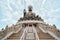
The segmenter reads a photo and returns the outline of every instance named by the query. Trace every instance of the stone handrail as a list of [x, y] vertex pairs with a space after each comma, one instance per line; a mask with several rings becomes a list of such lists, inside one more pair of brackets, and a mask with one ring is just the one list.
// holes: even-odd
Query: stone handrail
[[21, 40], [25, 40], [25, 36], [27, 31], [27, 26], [24, 30], [24, 31], [20, 39]]
[[36, 29], [33, 27], [35, 33], [36, 39], [36, 40], [40, 40], [39, 39]]
[[[28, 28], [26, 27], [20, 39], [21, 40], [25, 40], [26, 35], [27, 31]], [[39, 37], [38, 37], [36, 29], [33, 27], [33, 30], [35, 34], [36, 38], [36, 40], [39, 40]]]

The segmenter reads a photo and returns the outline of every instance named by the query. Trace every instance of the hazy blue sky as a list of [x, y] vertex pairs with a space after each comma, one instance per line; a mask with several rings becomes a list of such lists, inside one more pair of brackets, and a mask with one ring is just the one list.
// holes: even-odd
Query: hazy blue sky
[[31, 5], [33, 6], [33, 10], [36, 14], [37, 15], [41, 16], [44, 20], [45, 22], [51, 24], [55, 24], [57, 27], [58, 28], [60, 29], [60, 0], [0, 0], [0, 29], [6, 27], [6, 25], [8, 25], [15, 24], [20, 17], [23, 16], [23, 9], [27, 9], [28, 6]]

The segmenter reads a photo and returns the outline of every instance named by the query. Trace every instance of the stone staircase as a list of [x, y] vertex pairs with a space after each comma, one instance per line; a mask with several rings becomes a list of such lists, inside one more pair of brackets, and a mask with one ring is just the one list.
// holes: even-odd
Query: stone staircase
[[36, 37], [33, 27], [27, 27], [27, 33], [25, 35], [25, 40], [35, 40], [36, 38]]
[[20, 40], [21, 34], [22, 36], [23, 29], [23, 27], [18, 33], [13, 33], [9, 38], [8, 36], [7, 40]]
[[55, 40], [55, 38], [53, 38], [50, 34], [46, 33], [45, 33], [40, 29], [37, 27], [36, 28], [37, 32], [40, 40]]
[[26, 38], [25, 40], [35, 40], [35, 36], [34, 33], [27, 33]]

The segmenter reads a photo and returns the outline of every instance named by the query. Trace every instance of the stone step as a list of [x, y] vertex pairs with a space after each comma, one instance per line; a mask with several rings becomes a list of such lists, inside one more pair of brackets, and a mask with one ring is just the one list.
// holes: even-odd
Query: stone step
[[40, 29], [37, 27], [36, 28], [37, 32], [40, 40], [54, 40], [56, 38], [53, 38], [50, 34], [46, 33], [45, 33]]
[[22, 28], [18, 33], [13, 33], [9, 38], [8, 36], [7, 40], [19, 40], [22, 34], [23, 30]]
[[54, 39], [39, 39], [42, 40], [56, 40]]
[[54, 39], [52, 36], [47, 33], [43, 33], [45, 34], [38, 34], [40, 39], [44, 38], [43, 39], [45, 38], [46, 39]]
[[18, 39], [6, 39], [9, 40], [20, 40]]

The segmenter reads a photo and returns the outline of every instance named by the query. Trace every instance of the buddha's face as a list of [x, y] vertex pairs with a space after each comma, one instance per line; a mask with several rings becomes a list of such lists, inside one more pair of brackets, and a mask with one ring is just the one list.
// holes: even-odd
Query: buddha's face
[[29, 6], [28, 9], [30, 11], [32, 11], [32, 6]]

